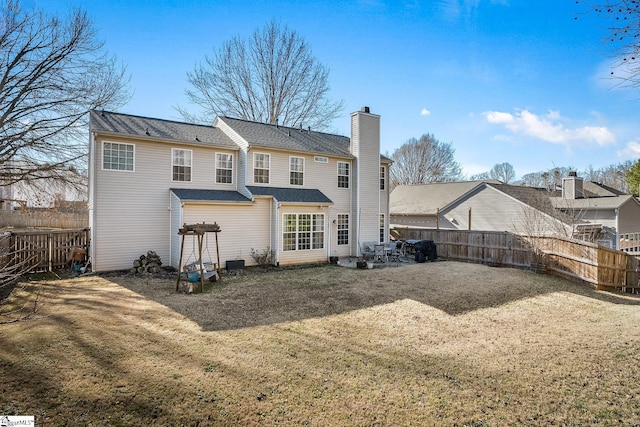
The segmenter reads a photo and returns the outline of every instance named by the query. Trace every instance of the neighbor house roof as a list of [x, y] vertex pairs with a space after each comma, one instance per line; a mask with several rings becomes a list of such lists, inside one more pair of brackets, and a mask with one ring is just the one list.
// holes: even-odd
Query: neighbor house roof
[[631, 200], [635, 200], [633, 195], [623, 195], [619, 196], [599, 197], [589, 197], [574, 199], [567, 199], [560, 197], [551, 197], [550, 200], [556, 209], [614, 209], [618, 208]]
[[455, 201], [470, 191], [486, 182], [501, 183], [495, 179], [490, 181], [480, 181], [446, 182], [410, 185], [399, 185], [394, 188], [390, 195], [389, 205], [390, 207], [390, 214], [403, 215], [436, 215], [438, 209], [442, 209]]
[[172, 188], [171, 191], [182, 201], [198, 201], [221, 202], [251, 202], [251, 199], [249, 199], [237, 191], [221, 190], [197, 189], [184, 189]]
[[595, 196], [601, 197], [608, 196], [618, 196], [627, 194], [623, 192], [616, 189], [603, 184], [591, 181], [583, 181], [583, 188], [585, 193], [589, 193]]
[[91, 110], [90, 115], [90, 131], [99, 133], [134, 137], [148, 139], [172, 141], [201, 145], [212, 145], [237, 150], [238, 146], [221, 130], [211, 125], [205, 125], [185, 123], [161, 119], [150, 118], [105, 111]]
[[270, 196], [283, 203], [301, 203], [324, 204], [333, 204], [332, 200], [319, 190], [315, 189], [285, 188], [277, 187], [247, 186], [247, 189], [255, 196]]
[[345, 157], [352, 157], [350, 150], [350, 141], [348, 137], [304, 129], [299, 129], [226, 117], [216, 118], [230, 127], [252, 147], [257, 147], [302, 152], [310, 152], [319, 154], [334, 155]]

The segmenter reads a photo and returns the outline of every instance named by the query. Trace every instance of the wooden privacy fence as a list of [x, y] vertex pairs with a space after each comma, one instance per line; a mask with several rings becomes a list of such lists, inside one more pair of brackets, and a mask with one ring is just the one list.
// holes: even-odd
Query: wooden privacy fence
[[71, 248], [76, 247], [88, 248], [90, 237], [90, 228], [80, 229], [50, 230], [8, 231], [2, 248], [3, 264], [6, 268], [19, 266], [20, 271], [41, 272], [64, 268]]
[[88, 215], [88, 211], [74, 212], [61, 212], [53, 210], [28, 210], [24, 211], [0, 209], [0, 227], [27, 228], [50, 228], [73, 229], [86, 228], [89, 224]]
[[439, 257], [464, 261], [533, 269], [537, 271], [542, 270], [572, 280], [591, 284], [598, 289], [617, 290], [636, 292], [640, 291], [639, 281], [640, 277], [638, 259], [624, 252], [611, 249], [589, 242], [558, 237], [525, 237], [506, 232], [404, 228], [398, 227], [390, 229], [392, 237], [398, 240], [414, 239], [419, 240], [434, 240]]

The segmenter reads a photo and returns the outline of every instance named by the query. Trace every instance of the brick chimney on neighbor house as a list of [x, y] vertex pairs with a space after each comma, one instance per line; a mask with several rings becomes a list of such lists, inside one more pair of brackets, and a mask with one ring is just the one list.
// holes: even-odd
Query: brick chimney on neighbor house
[[577, 176], [577, 172], [573, 171], [569, 172], [569, 176], [562, 179], [562, 199], [576, 199], [584, 197], [583, 184], [583, 179]]

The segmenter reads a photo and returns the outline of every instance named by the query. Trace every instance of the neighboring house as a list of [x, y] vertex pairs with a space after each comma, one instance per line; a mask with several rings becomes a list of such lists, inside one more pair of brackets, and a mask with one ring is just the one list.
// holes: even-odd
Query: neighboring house
[[[76, 204], [80, 205], [87, 200], [86, 187], [86, 177], [72, 171], [67, 170], [64, 177], [66, 180], [51, 178], [44, 178], [24, 180], [11, 184], [0, 186], [0, 209], [5, 209], [9, 210], [33, 208], [36, 209], [47, 209], [58, 208], [62, 204]], [[20, 165], [20, 161], [12, 161], [8, 168], [9, 169], [16, 167]], [[73, 186], [71, 182], [79, 184]], [[84, 186], [80, 184], [84, 181]]]
[[618, 249], [619, 234], [640, 231], [640, 204], [632, 195], [617, 195], [617, 191], [595, 183], [584, 185], [582, 180], [573, 175], [563, 180], [563, 190], [557, 191], [504, 184], [494, 181], [479, 182], [439, 183], [396, 187], [390, 195], [390, 213], [392, 226], [398, 226], [493, 231], [507, 231], [523, 235], [560, 235], [598, 242]]
[[640, 202], [632, 195], [622, 193], [599, 184], [594, 187], [594, 183], [586, 182], [572, 173], [569, 177], [563, 179], [562, 191], [550, 198], [555, 208], [588, 223], [601, 225], [602, 231], [597, 240], [599, 244], [620, 250], [620, 235], [627, 233], [636, 233], [640, 231]]
[[[90, 111], [89, 215], [92, 236], [90, 252], [95, 272], [130, 268], [133, 260], [151, 249], [158, 254], [165, 265], [178, 266], [181, 244], [179, 229], [183, 224], [217, 223], [222, 231], [217, 235], [222, 268], [228, 260], [244, 259], [247, 265], [255, 264], [250, 252], [274, 250], [276, 263], [285, 265], [328, 261], [331, 256], [358, 256], [360, 241], [383, 240], [389, 235], [388, 207], [390, 159], [380, 155], [380, 118], [366, 107], [351, 115], [351, 138], [303, 129], [264, 124], [218, 116], [212, 126], [191, 124], [101, 111]], [[213, 232], [205, 238], [205, 256], [216, 263], [217, 257]], [[185, 243], [185, 259], [193, 255], [193, 242]]]

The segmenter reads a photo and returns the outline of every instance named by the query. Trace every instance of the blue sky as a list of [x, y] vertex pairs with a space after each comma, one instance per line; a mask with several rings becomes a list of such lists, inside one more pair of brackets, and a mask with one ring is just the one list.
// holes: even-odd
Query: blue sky
[[606, 23], [572, 0], [535, 1], [527, 0], [340, 1], [322, 0], [302, 1], [114, 0], [23, 0], [24, 7], [38, 6], [50, 12], [65, 14], [73, 5], [87, 9], [108, 49], [126, 66], [131, 78], [132, 99], [120, 112], [145, 116], [180, 120], [175, 105], [189, 106], [184, 94], [187, 72], [224, 42], [234, 36], [246, 37], [273, 18], [297, 31], [312, 47], [314, 56], [330, 70], [331, 97], [345, 101], [345, 112], [331, 125], [333, 132], [349, 136], [349, 113], [366, 106], [381, 117], [382, 151], [389, 153], [413, 137], [428, 133], [451, 145], [466, 175], [489, 171], [496, 163], [510, 162], [519, 176], [560, 166], [583, 170], [590, 165], [596, 169], [640, 157], [640, 91], [617, 88], [609, 76], [611, 59], [607, 55], [604, 39]]

